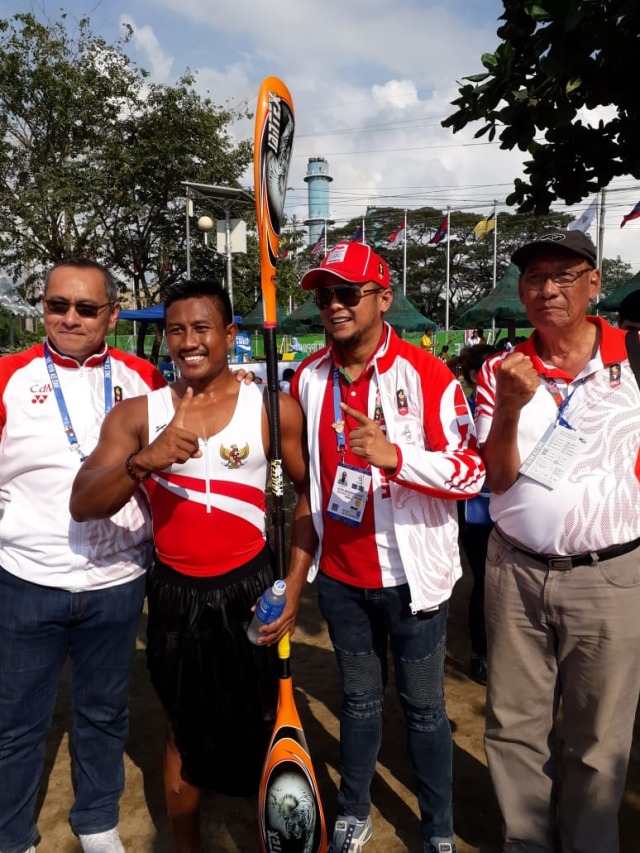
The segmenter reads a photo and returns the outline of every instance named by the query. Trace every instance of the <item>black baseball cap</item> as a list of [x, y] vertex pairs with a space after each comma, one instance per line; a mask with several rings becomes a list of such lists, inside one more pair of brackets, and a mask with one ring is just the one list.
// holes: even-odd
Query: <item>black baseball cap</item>
[[575, 254], [587, 260], [592, 267], [597, 267], [597, 250], [591, 239], [583, 231], [577, 230], [562, 230], [550, 232], [541, 236], [517, 249], [513, 254], [511, 260], [523, 271], [535, 254], [554, 246]]

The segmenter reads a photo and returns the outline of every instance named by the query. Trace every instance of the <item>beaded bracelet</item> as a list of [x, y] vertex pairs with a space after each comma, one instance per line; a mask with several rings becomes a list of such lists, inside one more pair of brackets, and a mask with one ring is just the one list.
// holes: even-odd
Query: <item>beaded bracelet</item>
[[139, 451], [134, 451], [126, 458], [125, 463], [125, 468], [128, 475], [131, 479], [138, 483], [140, 483], [149, 479], [151, 475], [151, 472], [148, 472], [142, 476], [137, 475], [133, 469], [131, 464], [131, 460], [136, 456]]

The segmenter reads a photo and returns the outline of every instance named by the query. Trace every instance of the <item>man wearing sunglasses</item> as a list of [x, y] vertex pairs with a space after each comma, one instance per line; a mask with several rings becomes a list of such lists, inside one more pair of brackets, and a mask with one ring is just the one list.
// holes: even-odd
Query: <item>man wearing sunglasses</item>
[[150, 555], [149, 512], [139, 492], [112, 518], [80, 524], [72, 521], [68, 508], [72, 484], [85, 456], [94, 449], [105, 414], [122, 400], [165, 385], [163, 378], [148, 362], [106, 346], [105, 335], [114, 325], [118, 311], [116, 282], [105, 268], [91, 260], [69, 258], [56, 263], [45, 276], [43, 301], [46, 341], [20, 353], [0, 358], [0, 742], [0, 852], [5, 853], [34, 853], [38, 832], [33, 818], [44, 761], [46, 737], [54, 706], [61, 670], [68, 655], [72, 668], [73, 729], [71, 735], [71, 756], [76, 795], [69, 819], [85, 853], [123, 853], [117, 830], [119, 800], [124, 787], [123, 751], [128, 729], [127, 695], [136, 634], [145, 591], [145, 571]]
[[[489, 664], [486, 745], [489, 766], [505, 823], [505, 852], [619, 851], [617, 815], [623, 792], [640, 686], [640, 437], [640, 392], [628, 359], [624, 332], [585, 312], [601, 287], [596, 248], [582, 231], [551, 232], [517, 249], [511, 260], [520, 267], [519, 294], [535, 331], [527, 341], [485, 363], [477, 386], [477, 429], [491, 494], [490, 511], [495, 524], [487, 550], [485, 606]], [[563, 748], [558, 771], [557, 718], [560, 700], [563, 708]]]
[[387, 263], [363, 243], [340, 243], [331, 250], [318, 267], [303, 275], [302, 288], [312, 290], [331, 344], [304, 360], [292, 380], [292, 394], [306, 413], [310, 455], [312, 515], [320, 543], [318, 585], [320, 607], [328, 625], [340, 670], [342, 695], [338, 813], [330, 848], [335, 853], [359, 852], [372, 836], [370, 789], [381, 739], [382, 703], [387, 674], [387, 651], [390, 644], [394, 660], [396, 684], [405, 715], [410, 758], [416, 775], [424, 853], [454, 853], [451, 796], [451, 732], [445, 709], [443, 679], [448, 601], [461, 572], [457, 541], [456, 501], [478, 494], [484, 479], [483, 465], [475, 449], [474, 428], [462, 389], [446, 366], [432, 355], [400, 339], [383, 319], [393, 300]]

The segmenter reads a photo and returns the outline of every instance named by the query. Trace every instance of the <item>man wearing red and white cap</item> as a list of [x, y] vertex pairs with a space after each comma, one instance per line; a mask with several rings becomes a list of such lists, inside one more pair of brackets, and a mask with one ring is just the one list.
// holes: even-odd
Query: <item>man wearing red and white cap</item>
[[426, 853], [454, 853], [451, 801], [451, 734], [444, 703], [443, 678], [448, 600], [461, 571], [457, 542], [457, 501], [478, 494], [484, 479], [483, 465], [476, 451], [473, 425], [462, 389], [446, 366], [430, 354], [398, 338], [383, 318], [393, 300], [387, 263], [363, 243], [339, 243], [301, 282], [303, 289], [312, 290], [331, 344], [303, 361], [292, 381], [292, 392], [306, 412], [310, 454], [312, 514], [320, 544], [316, 560], [319, 600], [339, 662], [342, 692], [339, 811], [330, 848], [335, 853], [359, 851], [372, 835], [370, 789], [381, 739], [382, 700], [387, 676], [387, 648], [391, 644], [398, 692], [405, 715], [409, 748], [417, 781], [423, 843]]

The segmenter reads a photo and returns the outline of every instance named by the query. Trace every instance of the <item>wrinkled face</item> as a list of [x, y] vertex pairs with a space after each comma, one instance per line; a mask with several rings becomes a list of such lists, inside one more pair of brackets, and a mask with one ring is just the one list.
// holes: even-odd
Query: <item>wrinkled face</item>
[[542, 331], [560, 330], [580, 325], [587, 311], [590, 302], [596, 298], [600, 287], [600, 271], [589, 267], [588, 262], [574, 253], [553, 247], [540, 251], [529, 261], [525, 270], [519, 279], [519, 295], [530, 321], [535, 328]]
[[227, 353], [232, 348], [236, 332], [235, 324], [226, 324], [218, 301], [208, 297], [194, 297], [176, 301], [167, 307], [165, 313], [165, 323], [168, 348], [172, 359], [187, 382], [205, 382], [227, 368]]
[[369, 282], [363, 285], [351, 285], [341, 281], [334, 276], [327, 276], [316, 290], [315, 296], [320, 312], [320, 316], [325, 329], [332, 338], [334, 343], [340, 347], [356, 346], [363, 342], [377, 344], [382, 330], [383, 316], [390, 307], [392, 300], [391, 288], [381, 288], [374, 282]]
[[101, 348], [106, 334], [114, 327], [118, 312], [118, 303], [109, 303], [103, 274], [99, 269], [61, 266], [50, 274], [43, 300], [45, 334], [60, 353], [82, 362]]

